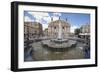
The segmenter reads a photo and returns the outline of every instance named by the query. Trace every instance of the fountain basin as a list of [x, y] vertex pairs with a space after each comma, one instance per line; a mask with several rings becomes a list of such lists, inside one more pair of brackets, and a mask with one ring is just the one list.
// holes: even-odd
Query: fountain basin
[[63, 43], [68, 42], [68, 39], [52, 39], [49, 41], [59, 44]]
[[57, 40], [44, 40], [43, 42], [42, 40], [42, 45], [45, 47], [47, 47], [51, 49], [59, 49], [57, 50], [62, 49], [66, 49], [71, 47], [75, 47], [77, 42], [73, 40], [61, 40], [63, 41], [59, 40], [61, 41]]

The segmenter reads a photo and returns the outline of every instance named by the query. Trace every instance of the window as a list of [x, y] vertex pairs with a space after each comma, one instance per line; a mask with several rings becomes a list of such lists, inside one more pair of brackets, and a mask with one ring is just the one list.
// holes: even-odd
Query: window
[[64, 31], [64, 26], [63, 29]]
[[56, 27], [53, 28], [56, 29]]

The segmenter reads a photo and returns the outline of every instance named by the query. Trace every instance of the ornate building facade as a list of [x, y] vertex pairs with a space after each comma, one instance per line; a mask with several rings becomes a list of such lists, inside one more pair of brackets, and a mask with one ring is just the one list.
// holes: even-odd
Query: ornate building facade
[[86, 25], [82, 25], [80, 28], [80, 35], [90, 35], [90, 25], [88, 24], [84, 24]]
[[32, 39], [37, 38], [43, 35], [43, 33], [42, 24], [41, 24], [37, 22], [24, 22], [24, 39], [28, 39], [26, 38]]
[[84, 24], [86, 25], [82, 25], [80, 29], [80, 32], [79, 37], [85, 40], [86, 40], [86, 42], [89, 46], [90, 44], [90, 25], [88, 24]]
[[[48, 36], [51, 38], [57, 38], [58, 37], [59, 29], [63, 29], [61, 31], [61, 34], [62, 38], [66, 38], [70, 33], [70, 24], [66, 21], [62, 20], [58, 19], [60, 20], [51, 21], [48, 26]], [[59, 23], [61, 26], [60, 27], [62, 28], [59, 28]]]
[[90, 33], [90, 25], [88, 24], [81, 26], [80, 31], [81, 29], [81, 33]]

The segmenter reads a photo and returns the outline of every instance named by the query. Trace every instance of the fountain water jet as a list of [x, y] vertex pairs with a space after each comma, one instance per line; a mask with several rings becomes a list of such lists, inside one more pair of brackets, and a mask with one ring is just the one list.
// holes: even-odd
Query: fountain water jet
[[58, 39], [62, 39], [62, 30], [61, 23], [59, 23], [59, 30], [58, 35]]
[[59, 28], [58, 32], [58, 36], [57, 39], [52, 39], [50, 40], [56, 43], [60, 43], [69, 41], [67, 39], [63, 39], [62, 34], [62, 29], [61, 22], [59, 22], [59, 27], [57, 28]]

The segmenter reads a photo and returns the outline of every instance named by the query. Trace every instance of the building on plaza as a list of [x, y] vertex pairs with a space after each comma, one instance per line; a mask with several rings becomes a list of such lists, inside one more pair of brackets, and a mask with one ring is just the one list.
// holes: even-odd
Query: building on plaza
[[61, 36], [62, 34], [62, 38], [66, 38], [70, 33], [70, 24], [66, 21], [59, 19], [54, 21], [52, 19], [51, 21], [48, 25], [48, 36], [52, 38], [57, 38], [59, 29], [59, 24], [61, 24], [62, 31]]
[[43, 33], [42, 24], [41, 24], [37, 22], [24, 22], [24, 39], [28, 39], [26, 38], [32, 39], [37, 38], [43, 35]]
[[88, 24], [84, 25], [82, 25], [80, 29], [81, 33], [90, 33], [90, 25]]
[[84, 24], [86, 25], [82, 25], [80, 29], [80, 33], [79, 34], [80, 38], [85, 39], [88, 45], [90, 42], [90, 24]]

